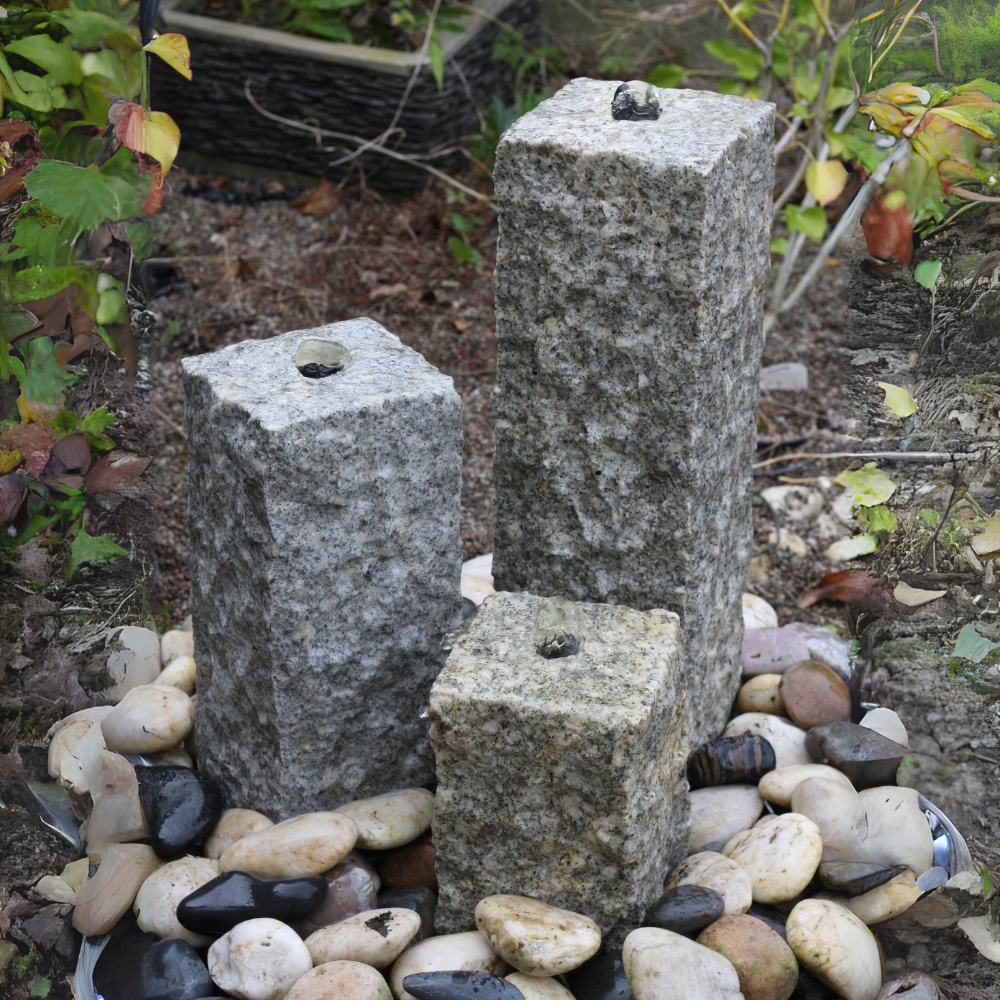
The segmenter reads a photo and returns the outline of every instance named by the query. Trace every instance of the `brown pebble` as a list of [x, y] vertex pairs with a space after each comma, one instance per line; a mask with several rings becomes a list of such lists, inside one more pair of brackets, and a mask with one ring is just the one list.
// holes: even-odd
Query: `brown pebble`
[[738, 695], [738, 705], [740, 713], [757, 712], [782, 716], [786, 715], [779, 691], [782, 674], [774, 674], [761, 674], [751, 678], [741, 686]]
[[843, 679], [827, 665], [807, 659], [790, 668], [783, 674], [779, 687], [779, 693], [786, 712], [795, 724], [804, 729], [836, 722], [849, 722], [851, 715], [851, 701], [849, 689]]
[[795, 955], [783, 938], [759, 919], [741, 914], [724, 916], [703, 930], [697, 939], [698, 943], [720, 953], [731, 962], [739, 978], [740, 990], [746, 1000], [789, 1000], [796, 987], [799, 971]]
[[423, 886], [436, 890], [437, 882], [434, 862], [435, 858], [433, 843], [412, 843], [387, 853], [381, 864], [380, 873], [383, 889]]
[[384, 978], [378, 971], [367, 965], [353, 961], [339, 960], [316, 966], [297, 981], [286, 995], [285, 1000], [391, 1000], [392, 995]]

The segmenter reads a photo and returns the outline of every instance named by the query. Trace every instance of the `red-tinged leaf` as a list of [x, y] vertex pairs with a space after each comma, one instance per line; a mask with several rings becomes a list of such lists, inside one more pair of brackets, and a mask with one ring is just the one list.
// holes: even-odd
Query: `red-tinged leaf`
[[27, 424], [16, 425], [8, 428], [0, 434], [0, 449], [7, 451], [19, 451], [25, 463], [25, 467], [30, 475], [38, 477], [46, 466], [54, 441], [54, 432], [46, 423], [35, 422]]
[[84, 491], [90, 494], [109, 492], [119, 483], [138, 478], [151, 462], [151, 458], [129, 453], [116, 449], [103, 456], [91, 467], [84, 480]]
[[151, 215], [156, 213], [162, 205], [163, 185], [163, 171], [160, 164], [145, 157], [140, 157], [139, 168], [141, 174], [150, 176], [151, 182], [149, 192], [143, 204], [143, 210], [146, 215]]
[[879, 260], [902, 264], [910, 264], [913, 253], [913, 224], [909, 206], [905, 204], [895, 209], [888, 208], [881, 199], [876, 198], [867, 209], [862, 220], [862, 226], [869, 254]]
[[114, 127], [116, 137], [126, 148], [138, 154], [144, 154], [151, 157], [161, 165], [165, 175], [170, 169], [178, 151], [180, 140], [180, 130], [171, 117], [164, 112], [146, 111], [139, 105], [129, 101], [119, 100], [112, 103], [108, 113], [109, 120]]
[[11, 472], [0, 477], [0, 528], [6, 528], [15, 518], [27, 494], [25, 483], [25, 476], [19, 472]]
[[884, 581], [861, 570], [843, 570], [826, 574], [817, 585], [806, 589], [796, 602], [799, 608], [805, 609], [822, 600], [835, 600], [847, 603], [864, 603], [875, 597], [884, 585]]
[[184, 35], [170, 32], [159, 35], [144, 46], [145, 51], [154, 53], [189, 81], [193, 78], [190, 66], [190, 52], [187, 40]]
[[55, 477], [68, 473], [85, 475], [91, 466], [92, 454], [90, 445], [84, 433], [73, 433], [55, 442], [51, 450], [49, 459], [41, 475]]

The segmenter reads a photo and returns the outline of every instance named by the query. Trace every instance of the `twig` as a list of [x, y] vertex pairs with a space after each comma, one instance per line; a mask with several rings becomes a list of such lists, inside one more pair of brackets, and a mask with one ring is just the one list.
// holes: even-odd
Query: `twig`
[[792, 142], [795, 138], [803, 120], [801, 116], [796, 116], [791, 121], [787, 130], [775, 144], [774, 151], [774, 156], [777, 158]]
[[757, 469], [784, 462], [798, 460], [858, 459], [930, 462], [962, 460], [968, 459], [968, 455], [964, 453], [926, 452], [833, 452], [831, 453], [794, 453], [765, 460], [753, 464], [752, 468]]
[[762, 52], [769, 66], [771, 59], [771, 51], [768, 46], [761, 42], [750, 28], [734, 14], [732, 10], [724, 0], [715, 0], [725, 13], [730, 21], [739, 32], [749, 41]]

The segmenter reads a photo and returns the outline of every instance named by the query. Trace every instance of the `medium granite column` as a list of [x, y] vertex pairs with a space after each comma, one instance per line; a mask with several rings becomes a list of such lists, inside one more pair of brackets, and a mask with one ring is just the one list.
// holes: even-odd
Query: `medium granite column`
[[234, 806], [253, 807], [279, 819], [388, 790], [424, 784], [435, 774], [426, 714], [430, 688], [444, 658], [440, 638], [461, 616], [459, 507], [462, 441], [462, 407], [449, 379], [373, 320], [359, 319], [261, 341], [250, 341], [183, 361], [189, 435], [189, 509], [193, 614], [198, 680], [196, 727], [199, 766], [223, 784]]
[[498, 375], [492, 403], [496, 420], [494, 577], [496, 589], [675, 611], [682, 619], [692, 742], [697, 743], [721, 732], [738, 684], [742, 594], [751, 553], [751, 463], [755, 448], [764, 284], [768, 272], [773, 172], [773, 106], [707, 92], [660, 90], [658, 120], [614, 120], [611, 105], [617, 84], [578, 78], [513, 125], [499, 143], [495, 176], [500, 225], [496, 270]]

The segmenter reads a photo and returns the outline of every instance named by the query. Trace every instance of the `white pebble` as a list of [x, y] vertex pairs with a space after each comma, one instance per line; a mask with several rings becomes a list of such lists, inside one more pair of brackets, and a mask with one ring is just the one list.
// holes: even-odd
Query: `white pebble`
[[758, 784], [758, 791], [765, 800], [787, 808], [791, 803], [793, 793], [799, 783], [809, 778], [823, 777], [841, 781], [848, 787], [854, 788], [849, 779], [840, 771], [827, 765], [817, 764], [803, 764], [779, 768], [764, 775]]
[[140, 929], [163, 938], [181, 938], [196, 948], [207, 947], [213, 938], [193, 933], [182, 926], [178, 920], [176, 913], [179, 903], [187, 896], [219, 875], [218, 862], [205, 858], [187, 856], [166, 864], [150, 875], [138, 890], [133, 907]]
[[556, 980], [550, 977], [529, 976], [521, 972], [515, 972], [508, 975], [506, 979], [519, 989], [525, 1000], [574, 1000], [573, 994]]
[[622, 960], [627, 981], [636, 1000], [744, 1000], [735, 967], [723, 955], [683, 936], [665, 929], [645, 927], [631, 932], [626, 938], [623, 947]]
[[509, 964], [519, 971], [535, 976], [552, 976], [562, 974], [578, 967], [600, 949], [601, 935], [599, 927], [591, 918], [578, 913], [554, 907], [526, 896], [500, 894], [486, 897], [477, 904], [474, 915], [477, 927], [488, 939], [494, 950]]
[[812, 758], [806, 749], [806, 732], [784, 718], [769, 713], [743, 713], [730, 720], [723, 733], [724, 737], [743, 735], [759, 735], [768, 740], [774, 750], [777, 768], [781, 768], [812, 763]]
[[153, 682], [154, 686], [173, 687], [178, 689], [190, 696], [195, 693], [196, 683], [196, 663], [192, 656], [182, 656], [170, 662], [159, 674]]
[[434, 795], [422, 787], [391, 792], [338, 806], [334, 811], [349, 816], [358, 826], [358, 847], [371, 850], [387, 850], [405, 845], [418, 837], [430, 828], [434, 807]]
[[[84, 772], [84, 758], [88, 755], [96, 755], [97, 751], [105, 746], [103, 735], [100, 731], [100, 722], [114, 709], [111, 705], [84, 710], [57, 728], [51, 738], [48, 750], [48, 772], [51, 777], [60, 781], [64, 787], [78, 795], [82, 795], [90, 790]], [[84, 740], [96, 726], [96, 731], [88, 740]]]
[[416, 911], [404, 908], [386, 908], [362, 912], [320, 929], [308, 937], [305, 942], [315, 965], [335, 961], [356, 961], [381, 970], [391, 965], [419, 930], [422, 919]]
[[904, 725], [897, 714], [889, 708], [881, 707], [868, 711], [859, 724], [878, 733], [898, 744], [905, 747], [909, 748], [908, 734]]
[[691, 814], [691, 827], [689, 850], [692, 854], [699, 851], [707, 844], [728, 841], [737, 833], [751, 827], [763, 811], [764, 804], [754, 785], [733, 785], [698, 789], [690, 792]]
[[738, 834], [726, 844], [723, 853], [739, 864], [751, 878], [754, 902], [767, 904], [783, 902], [793, 899], [810, 883], [821, 861], [823, 848], [820, 832], [816, 824], [804, 816], [794, 813], [768, 815], [750, 829]]
[[875, 938], [862, 921], [842, 905], [826, 900], [810, 899], [797, 903], [786, 920], [786, 939], [801, 964], [817, 978], [845, 1000], [875, 1000], [881, 987], [882, 977], [879, 949]]
[[164, 633], [159, 644], [159, 648], [161, 664], [165, 666], [180, 657], [193, 657], [194, 647], [193, 632], [175, 629]]
[[911, 871], [906, 871], [895, 877], [890, 881], [863, 894], [844, 900], [844, 905], [868, 926], [891, 918], [905, 911], [923, 894], [917, 887], [915, 877]]
[[792, 811], [806, 816], [816, 824], [822, 837], [823, 861], [851, 860], [860, 857], [861, 846], [867, 835], [867, 821], [864, 807], [856, 790], [842, 780], [828, 777], [812, 777], [798, 783], [792, 795], [791, 804]]
[[744, 914], [752, 904], [752, 882], [749, 875], [733, 860], [718, 852], [700, 852], [690, 856], [676, 868], [665, 882], [664, 891], [682, 885], [695, 885], [712, 889], [721, 895], [725, 904], [724, 915]]
[[107, 671], [116, 683], [102, 692], [110, 702], [118, 702], [130, 691], [139, 686], [150, 684], [160, 671], [159, 641], [155, 631], [137, 626], [125, 626], [110, 636], [109, 646], [111, 650], [106, 661]]
[[395, 1000], [415, 1000], [401, 988], [405, 976], [423, 972], [446, 971], [480, 971], [503, 977], [509, 970], [508, 966], [479, 931], [471, 931], [428, 938], [414, 945], [402, 953], [392, 967], [389, 978], [389, 984]]
[[862, 845], [861, 859], [888, 865], [906, 864], [917, 877], [933, 865], [933, 839], [929, 825], [918, 803], [918, 794], [915, 789], [895, 786], [883, 786], [862, 790], [859, 795], [867, 817], [868, 834]]
[[231, 845], [249, 835], [274, 826], [273, 821], [266, 816], [254, 810], [236, 808], [223, 811], [212, 831], [203, 843], [203, 852], [206, 857], [218, 860]]
[[778, 627], [778, 619], [775, 610], [768, 602], [756, 595], [745, 592], [742, 596], [742, 606], [744, 625], [744, 629], [774, 628]]
[[309, 952], [301, 938], [286, 924], [272, 918], [257, 918], [240, 923], [213, 943], [208, 954], [208, 967], [210, 975], [220, 989], [242, 1000], [281, 1000], [296, 982], [313, 968]]
[[108, 749], [123, 754], [143, 754], [167, 750], [181, 743], [191, 730], [194, 722], [194, 704], [184, 692], [172, 687], [160, 687], [153, 685], [143, 685], [130, 690], [100, 724]]

